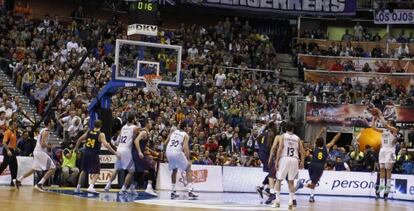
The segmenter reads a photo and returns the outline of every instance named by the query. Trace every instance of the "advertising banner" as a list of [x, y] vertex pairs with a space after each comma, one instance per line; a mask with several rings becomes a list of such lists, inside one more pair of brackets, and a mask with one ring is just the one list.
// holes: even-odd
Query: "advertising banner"
[[[198, 191], [223, 192], [222, 173], [222, 166], [194, 165], [192, 165], [193, 183], [193, 188]], [[168, 163], [160, 163], [159, 170], [157, 180], [157, 189], [166, 190], [171, 190], [171, 173], [168, 168]], [[186, 176], [186, 172], [178, 171], [177, 176], [176, 189], [180, 191], [181, 190], [187, 190]]]
[[[32, 169], [33, 159], [33, 157], [23, 157], [17, 156], [18, 168], [17, 178], [18, 178], [31, 169]], [[7, 167], [4, 172], [0, 175], [0, 185], [10, 185], [11, 181], [11, 177], [9, 167]], [[34, 181], [34, 179], [33, 175], [29, 176], [29, 177], [22, 181], [22, 185], [33, 185]], [[0, 156], [0, 163], [3, 162], [3, 156]]]
[[350, 61], [352, 62], [354, 66], [356, 71], [362, 71], [363, 67], [367, 64], [371, 68], [372, 72], [377, 72], [382, 69], [388, 69], [392, 72], [396, 72], [396, 70], [404, 70], [405, 73], [414, 73], [414, 65], [413, 60], [409, 59], [403, 59], [377, 58], [353, 57], [345, 57], [323, 56], [318, 56], [303, 54], [301, 54], [297, 57], [301, 60], [306, 64], [307, 69], [322, 70], [331, 70], [332, 66], [338, 61], [343, 65], [344, 65]]
[[302, 0], [298, 1], [286, 0], [192, 0], [191, 3], [204, 6], [223, 8], [256, 12], [286, 13], [295, 15], [300, 14], [327, 15], [338, 16], [342, 15], [346, 16], [355, 15], [356, 9], [356, 0]]
[[404, 9], [396, 9], [391, 12], [388, 10], [384, 10], [375, 12], [374, 17], [374, 23], [377, 24], [413, 24], [414, 22], [414, 10]]
[[[367, 110], [367, 106], [363, 105], [349, 104], [336, 104], [314, 103], [310, 103], [308, 102], [306, 106], [306, 123], [317, 123], [335, 125], [357, 126], [360, 127], [369, 127], [372, 119], [372, 115]], [[406, 123], [409, 122], [413, 122], [414, 118], [414, 109], [410, 107], [389, 106], [385, 108], [383, 114], [386, 119], [392, 119], [398, 122]]]
[[128, 36], [136, 34], [146, 35], [153, 36], [157, 36], [158, 32], [158, 26], [154, 25], [138, 24], [130, 24], [132, 25], [128, 25], [127, 34]]

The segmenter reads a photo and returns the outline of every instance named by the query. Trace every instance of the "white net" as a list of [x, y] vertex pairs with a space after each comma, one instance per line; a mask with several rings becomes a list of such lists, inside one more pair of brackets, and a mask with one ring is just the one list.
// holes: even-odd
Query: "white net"
[[159, 83], [162, 81], [162, 77], [161, 76], [153, 75], [147, 75], [143, 77], [146, 84], [146, 88], [145, 88], [147, 92], [151, 92], [155, 94], [156, 96], [160, 96], [160, 91], [158, 87]]

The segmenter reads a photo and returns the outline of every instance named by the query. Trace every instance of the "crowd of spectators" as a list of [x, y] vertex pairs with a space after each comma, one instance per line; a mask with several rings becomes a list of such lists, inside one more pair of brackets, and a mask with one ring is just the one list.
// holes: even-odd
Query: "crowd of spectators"
[[[162, 30], [157, 37], [149, 38], [148, 41], [183, 46], [183, 75], [186, 80], [182, 88], [162, 88], [159, 97], [140, 89], [121, 89], [112, 98], [112, 110], [115, 123], [113, 127], [114, 141], [117, 132], [128, 115], [134, 115], [136, 124], [140, 125], [143, 120], [149, 118], [154, 121], [154, 127], [150, 132], [151, 141], [146, 155], [155, 159], [161, 158], [156, 151], [162, 150], [162, 141], [166, 139], [170, 130], [180, 121], [186, 121], [189, 126], [185, 131], [190, 134], [191, 158], [195, 164], [214, 165], [249, 166], [258, 167], [262, 165], [257, 157], [258, 138], [266, 122], [273, 121], [280, 125], [287, 116], [287, 97], [293, 90], [293, 85], [279, 79], [278, 63], [273, 46], [266, 35], [257, 34], [247, 21], [242, 23], [236, 18], [228, 19], [210, 27], [180, 25], [178, 30], [170, 31]], [[124, 24], [115, 17], [108, 22], [94, 19], [74, 19], [68, 22], [60, 20], [57, 16], [51, 17], [47, 15], [41, 20], [31, 19], [17, 13], [8, 13], [0, 15], [0, 58], [9, 61], [8, 69], [17, 87], [27, 96], [40, 114], [44, 113], [45, 108], [54, 98], [83, 55], [88, 52], [87, 58], [81, 66], [81, 71], [75, 80], [71, 81], [62, 98], [56, 103], [51, 117], [57, 122], [56, 132], [64, 139], [61, 149], [53, 151], [53, 156], [59, 167], [61, 183], [72, 184], [79, 170], [77, 161], [81, 155], [72, 151], [74, 141], [88, 129], [89, 117], [87, 107], [100, 90], [111, 78], [111, 66], [114, 61], [114, 43], [117, 38], [127, 39]], [[0, 119], [1, 128], [6, 129], [8, 120], [21, 118], [19, 141], [21, 155], [30, 155], [35, 143], [24, 126], [32, 125], [29, 119], [17, 115], [19, 99], [14, 98], [2, 90], [2, 103]], [[266, 72], [254, 72], [248, 68], [264, 69], [271, 70]]]

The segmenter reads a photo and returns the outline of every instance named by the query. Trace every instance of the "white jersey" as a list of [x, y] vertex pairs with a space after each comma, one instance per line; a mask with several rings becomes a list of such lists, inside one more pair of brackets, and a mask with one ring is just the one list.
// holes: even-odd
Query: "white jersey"
[[134, 134], [134, 129], [137, 128], [136, 126], [132, 124], [130, 125], [127, 124], [122, 127], [119, 137], [119, 140], [118, 149], [128, 150], [132, 150]]
[[282, 135], [283, 139], [284, 146], [281, 157], [290, 157], [299, 158], [298, 152], [299, 148], [299, 144], [300, 138], [297, 136], [298, 135], [285, 133], [285, 134]]
[[395, 137], [390, 130], [385, 129], [382, 131], [381, 144], [381, 148], [395, 148], [395, 144], [394, 141]]
[[187, 134], [188, 133], [176, 129], [175, 131], [171, 133], [166, 150], [166, 152], [183, 152], [183, 146], [184, 138]]
[[[43, 148], [41, 145], [41, 141], [45, 134], [43, 133], [50, 130], [47, 128], [43, 128], [45, 129], [42, 129], [39, 133], [37, 137], [36, 145], [34, 151], [40, 151], [47, 152], [47, 148]], [[47, 137], [46, 141], [47, 141], [49, 137]]]

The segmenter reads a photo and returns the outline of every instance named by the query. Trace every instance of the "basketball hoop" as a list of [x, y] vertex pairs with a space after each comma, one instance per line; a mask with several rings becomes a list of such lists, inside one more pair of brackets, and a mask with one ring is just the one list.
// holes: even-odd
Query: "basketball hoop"
[[143, 76], [144, 78], [145, 84], [146, 82], [146, 87], [148, 91], [153, 93], [158, 96], [160, 95], [160, 91], [158, 87], [158, 86], [162, 79], [162, 77], [158, 75], [152, 74], [148, 74]]

